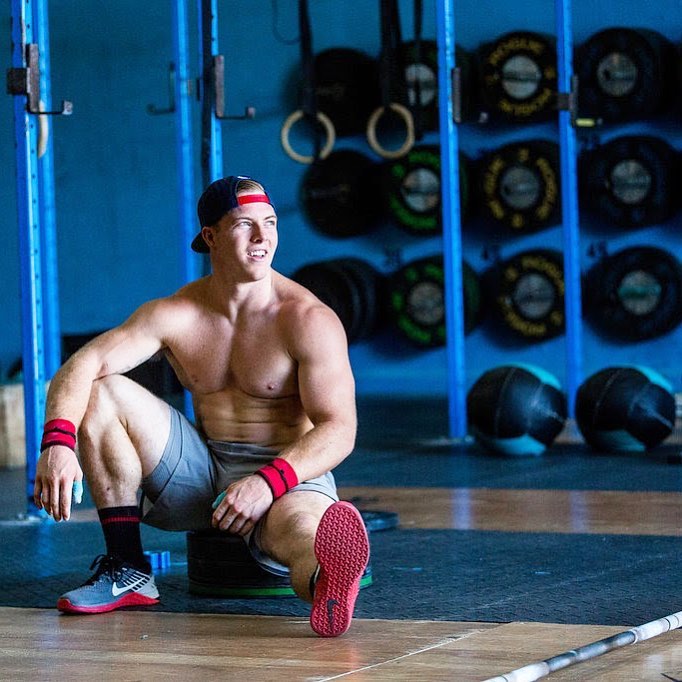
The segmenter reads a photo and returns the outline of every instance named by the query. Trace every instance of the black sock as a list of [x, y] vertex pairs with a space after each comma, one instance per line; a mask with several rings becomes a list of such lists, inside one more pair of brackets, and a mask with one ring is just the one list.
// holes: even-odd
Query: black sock
[[138, 569], [150, 573], [151, 568], [143, 553], [140, 531], [140, 512], [137, 506], [108, 507], [97, 511], [101, 522], [107, 550], [107, 554], [116, 556], [126, 563]]
[[319, 563], [315, 570], [312, 574], [310, 578], [309, 585], [309, 590], [311, 595], [314, 599], [315, 586], [319, 577], [320, 569]]

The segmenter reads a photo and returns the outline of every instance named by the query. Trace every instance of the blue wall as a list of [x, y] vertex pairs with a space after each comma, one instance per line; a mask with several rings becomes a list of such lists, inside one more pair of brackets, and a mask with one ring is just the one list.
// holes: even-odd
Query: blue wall
[[[170, 2], [62, 0], [50, 3], [53, 83], [53, 98], [74, 100], [74, 116], [54, 120], [61, 314], [64, 333], [85, 333], [116, 325], [146, 299], [171, 293], [180, 283], [180, 251], [175, 196], [174, 130], [172, 117], [148, 116], [146, 106], [150, 101], [162, 107], [167, 97], [166, 72], [171, 57]], [[276, 267], [288, 275], [305, 262], [346, 254], [365, 258], [386, 273], [393, 268], [386, 251], [400, 250], [404, 261], [440, 251], [440, 239], [415, 239], [389, 224], [366, 236], [337, 241], [316, 233], [300, 214], [297, 195], [305, 168], [289, 159], [280, 148], [279, 129], [284, 118], [297, 104], [292, 86], [298, 66], [299, 46], [282, 42], [273, 35], [272, 0], [220, 0], [221, 50], [226, 56], [226, 92], [229, 113], [240, 113], [247, 104], [257, 108], [255, 121], [223, 123], [225, 172], [253, 174], [269, 187], [280, 212], [281, 238]], [[375, 340], [354, 345], [351, 351], [360, 393], [446, 393], [444, 350], [414, 351], [387, 332]], [[5, 247], [0, 254], [0, 283], [5, 321], [0, 342], [0, 379], [20, 353], [16, 220], [11, 97], [0, 97], [0, 162], [5, 170], [0, 188], [0, 221]], [[469, 49], [515, 28], [554, 33], [553, 3], [546, 0], [512, 3], [499, 0], [467, 0], [457, 3], [457, 43]], [[339, 0], [314, 0], [310, 3], [315, 52], [334, 46], [352, 47], [377, 56], [379, 49], [378, 1], [344, 3]], [[574, 26], [576, 43], [607, 26], [621, 25], [655, 28], [677, 42], [682, 34], [682, 7], [679, 0], [660, 0], [656, 3], [575, 1]], [[605, 342], [585, 326], [585, 372], [616, 362], [641, 362], [655, 366], [680, 387], [680, 373], [672, 348], [679, 344], [681, 330], [645, 344], [617, 345]], [[467, 340], [467, 384], [473, 382], [484, 369], [511, 360], [536, 362], [563, 377], [563, 339], [509, 350], [500, 345], [485, 327], [475, 331]], [[630, 244], [656, 244], [680, 254], [679, 214], [670, 224], [618, 235], [585, 221], [583, 235], [584, 266], [590, 265], [587, 249], [592, 240], [609, 239], [611, 253]], [[519, 137], [556, 137], [556, 127], [548, 124], [519, 129], [465, 125], [461, 129], [460, 146], [472, 157]], [[630, 132], [661, 134], [680, 150], [682, 138], [679, 122], [668, 121], [615, 127], [604, 131], [604, 140]], [[499, 242], [503, 258], [538, 245], [562, 247], [559, 226], [533, 236]], [[277, 32], [288, 39], [297, 35], [296, 3], [278, 0]], [[475, 231], [464, 229], [465, 258], [479, 271], [490, 265], [482, 259], [483, 240]], [[0, 16], [0, 52], [9, 66], [9, 16]], [[435, 4], [426, 2], [423, 37], [435, 37]], [[411, 3], [402, 1], [404, 39], [413, 37]], [[339, 145], [373, 155], [363, 138], [340, 141]]]

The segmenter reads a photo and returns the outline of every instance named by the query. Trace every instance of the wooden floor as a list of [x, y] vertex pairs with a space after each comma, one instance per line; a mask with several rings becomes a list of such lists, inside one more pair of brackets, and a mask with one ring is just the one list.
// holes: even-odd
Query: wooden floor
[[[682, 536], [682, 495], [678, 493], [652, 492], [462, 488], [342, 487], [338, 491], [342, 499], [351, 500], [362, 510], [398, 511], [402, 528], [517, 531], [521, 532], [581, 533]], [[80, 510], [75, 508], [71, 521], [96, 521], [98, 517], [95, 509]]]
[[[616, 627], [513, 623], [505, 624], [356, 620], [350, 632], [338, 639], [319, 639], [311, 632], [307, 620], [274, 617], [127, 612], [114, 612], [97, 616], [61, 616], [52, 610], [0, 608], [0, 679], [9, 681], [62, 680], [109, 680], [123, 682], [138, 680], [209, 680], [263, 682], [277, 680], [318, 682], [345, 678], [355, 680], [460, 682], [479, 681], [621, 631]], [[682, 679], [682, 633], [678, 630], [552, 674], [552, 680], [602, 680], [612, 682], [651, 680]]]
[[407, 528], [419, 528], [473, 530], [491, 530], [525, 532], [581, 533], [682, 536], [682, 497], [681, 493], [609, 491], [461, 488], [430, 488], [342, 488], [339, 493], [346, 499], [353, 499], [362, 509], [379, 509], [399, 512], [401, 526]]
[[[627, 627], [522, 623], [488, 623], [356, 620], [347, 635], [330, 641], [315, 637], [306, 620], [276, 617], [128, 612], [116, 612], [94, 616], [63, 616], [52, 610], [1, 608], [0, 613], [0, 680], [182, 680], [317, 681], [341, 679], [390, 681], [413, 680], [460, 682], [480, 681], [622, 631]], [[398, 511], [404, 528], [444, 528], [532, 532], [681, 535], [682, 495], [675, 493], [597, 491], [412, 488], [341, 488], [342, 498], [355, 500], [360, 508]], [[551, 680], [598, 680], [624, 682], [646, 680], [682, 680], [682, 631], [678, 630], [551, 674]], [[93, 519], [93, 510], [75, 512], [74, 520]]]

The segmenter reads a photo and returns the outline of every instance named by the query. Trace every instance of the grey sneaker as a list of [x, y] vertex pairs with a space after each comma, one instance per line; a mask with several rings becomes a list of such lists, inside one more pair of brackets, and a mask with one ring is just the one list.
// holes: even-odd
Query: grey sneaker
[[158, 604], [159, 594], [152, 575], [134, 568], [120, 561], [116, 556], [98, 555], [91, 565], [90, 569], [97, 567], [93, 576], [81, 586], [64, 594], [58, 599], [57, 608], [62, 612], [87, 614], [107, 612], [125, 606]]

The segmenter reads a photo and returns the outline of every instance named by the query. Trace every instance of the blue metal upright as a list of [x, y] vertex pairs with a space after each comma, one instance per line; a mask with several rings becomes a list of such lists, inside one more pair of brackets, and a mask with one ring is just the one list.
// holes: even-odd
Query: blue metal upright
[[[191, 108], [192, 92], [190, 76], [188, 14], [187, 0], [175, 0], [173, 10], [174, 60], [176, 71], [174, 100], [175, 104], [176, 148], [177, 174], [177, 190], [179, 205], [180, 233], [180, 252], [182, 256], [182, 279], [185, 284], [197, 278], [199, 274], [198, 256], [191, 251], [190, 244], [196, 230], [194, 160]], [[184, 413], [189, 419], [193, 419], [193, 405], [190, 392], [184, 390]]]
[[[44, 303], [44, 326], [45, 370], [47, 378], [52, 378], [61, 364], [61, 341], [57, 251], [53, 148], [51, 131], [52, 125], [50, 116], [43, 116], [40, 120], [39, 128], [46, 137], [39, 146], [38, 154], [40, 225], [41, 238], [42, 292]], [[45, 109], [49, 111], [52, 107], [49, 23], [47, 0], [34, 0], [34, 35], [39, 48], [40, 68], [40, 90]]]
[[[23, 364], [27, 478], [26, 489], [29, 511], [34, 510], [32, 500], [45, 400], [44, 314], [42, 292], [42, 248], [39, 197], [39, 177], [37, 147], [37, 116], [28, 113], [26, 96], [14, 96], [14, 121], [16, 156], [17, 211], [18, 215], [22, 325], [22, 358]], [[28, 77], [26, 45], [34, 42], [32, 3], [25, 0], [12, 0], [12, 69], [26, 70]]]
[[[575, 112], [568, 106], [559, 109], [559, 122], [564, 268], [566, 332], [566, 389], [568, 397], [569, 416], [573, 417], [575, 397], [582, 379], [583, 344], [582, 337], [579, 217], [577, 179], [577, 151], [576, 132], [572, 120]], [[570, 0], [555, 0], [555, 11], [557, 42], [558, 76], [558, 91], [566, 96], [573, 92], [572, 77], [573, 42]]]
[[200, 65], [202, 70], [201, 87], [202, 112], [201, 153], [202, 179], [204, 187], [223, 176], [223, 154], [220, 121], [216, 116], [215, 105], [215, 81], [214, 58], [219, 54], [218, 45], [218, 17], [217, 0], [198, 0]]
[[182, 278], [185, 283], [196, 279], [199, 271], [197, 257], [190, 251], [189, 246], [196, 231], [196, 219], [195, 206], [196, 194], [194, 174], [194, 158], [191, 109], [192, 93], [189, 59], [189, 38], [187, 0], [175, 0], [173, 16], [174, 60], [176, 70], [175, 91], [176, 156], [177, 162], [177, 190], [179, 201], [180, 230], [182, 261]]
[[458, 132], [454, 121], [452, 76], [455, 68], [455, 25], [453, 0], [437, 0], [438, 75], [441, 161], [441, 182], [446, 309], [447, 355], [449, 434], [451, 438], [463, 438], [467, 434], [464, 311], [462, 280], [461, 212], [459, 186]]

